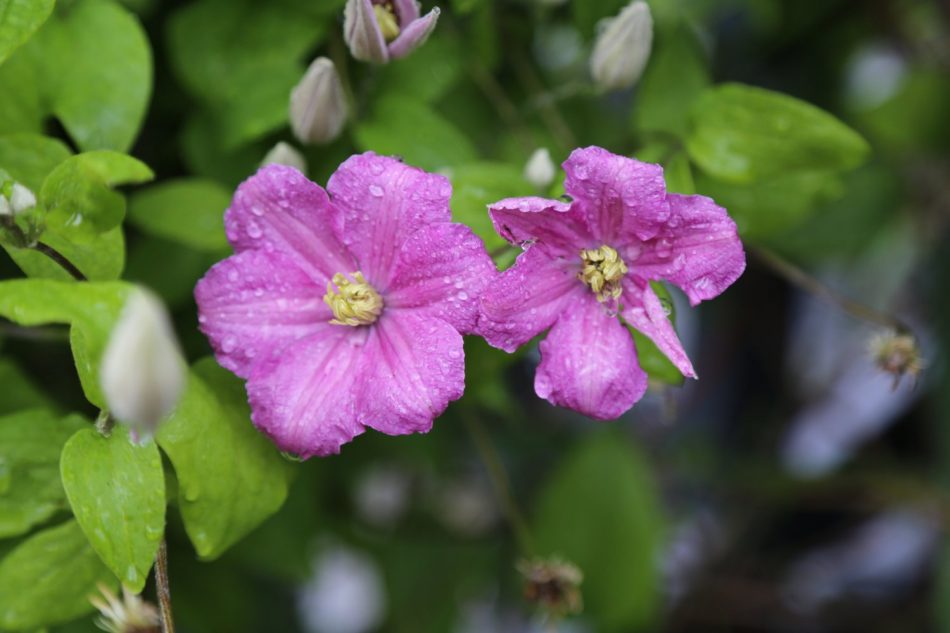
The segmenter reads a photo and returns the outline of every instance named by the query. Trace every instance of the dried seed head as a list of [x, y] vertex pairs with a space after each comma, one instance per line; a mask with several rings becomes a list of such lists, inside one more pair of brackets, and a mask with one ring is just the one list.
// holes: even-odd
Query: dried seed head
[[875, 363], [881, 370], [894, 376], [893, 388], [897, 388], [902, 378], [907, 374], [916, 380], [925, 366], [915, 337], [910, 334], [889, 331], [873, 336], [869, 342], [869, 351]]
[[525, 579], [524, 596], [526, 600], [539, 606], [547, 615], [558, 618], [579, 613], [583, 607], [580, 585], [583, 579], [583, 574], [577, 566], [569, 562], [556, 558], [521, 560], [516, 567]]

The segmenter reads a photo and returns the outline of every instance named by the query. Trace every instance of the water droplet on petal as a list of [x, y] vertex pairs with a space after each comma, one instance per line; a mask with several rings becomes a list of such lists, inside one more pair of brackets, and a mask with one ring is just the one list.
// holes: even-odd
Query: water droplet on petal
[[369, 185], [369, 191], [371, 195], [378, 198], [382, 196], [384, 192], [382, 188], [375, 184]]

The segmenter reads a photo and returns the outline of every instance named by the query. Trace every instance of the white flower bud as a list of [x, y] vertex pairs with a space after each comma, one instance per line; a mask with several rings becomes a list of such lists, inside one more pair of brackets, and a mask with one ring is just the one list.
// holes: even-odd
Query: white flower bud
[[307, 170], [307, 166], [306, 159], [298, 150], [288, 143], [281, 141], [276, 144], [265, 156], [261, 163], [262, 165], [277, 164], [293, 167], [302, 173], [306, 174]]
[[342, 131], [348, 115], [347, 106], [341, 82], [333, 62], [325, 57], [318, 57], [312, 63], [300, 81], [292, 91], [290, 99], [290, 116], [291, 126], [295, 136], [304, 144], [325, 144], [334, 140]]
[[111, 334], [101, 362], [100, 381], [107, 405], [112, 415], [119, 421], [130, 426], [136, 439], [143, 440], [153, 435], [159, 424], [176, 406], [184, 388], [186, 379], [184, 362], [168, 314], [160, 300], [149, 291], [138, 289], [131, 293]]
[[553, 181], [556, 174], [556, 167], [552, 160], [549, 152], [547, 148], [537, 148], [527, 162], [524, 169], [524, 178], [531, 184], [540, 189], [547, 188]]
[[624, 8], [616, 17], [607, 21], [597, 38], [590, 60], [590, 68], [592, 76], [599, 87], [605, 90], [619, 90], [633, 86], [639, 80], [651, 53], [653, 30], [653, 22], [648, 5], [641, 0], [636, 0]]
[[0, 194], [0, 215], [8, 216], [13, 215], [17, 215], [35, 207], [37, 203], [37, 199], [32, 191], [19, 183], [13, 183], [10, 191], [9, 198]]

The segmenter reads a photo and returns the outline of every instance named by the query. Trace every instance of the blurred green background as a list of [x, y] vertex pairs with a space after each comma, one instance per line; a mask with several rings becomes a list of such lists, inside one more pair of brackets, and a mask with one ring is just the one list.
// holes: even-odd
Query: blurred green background
[[[521, 173], [533, 150], [546, 146], [558, 164], [576, 146], [594, 145], [666, 165], [671, 190], [710, 194], [734, 216], [749, 250], [749, 270], [723, 297], [693, 310], [673, 291], [678, 329], [702, 379], [682, 386], [659, 360], [648, 396], [619, 421], [600, 424], [550, 406], [532, 393], [535, 345], [509, 356], [473, 339], [467, 341], [467, 391], [424, 437], [361, 436], [338, 456], [289, 465], [293, 481], [284, 507], [215, 561], [199, 560], [174, 508], [168, 518], [171, 584], [178, 629], [183, 632], [512, 632], [545, 630], [547, 623], [523, 597], [517, 562], [529, 555], [560, 555], [582, 569], [584, 611], [556, 625], [563, 632], [661, 631], [950, 632], [950, 565], [943, 546], [950, 500], [950, 397], [943, 360], [950, 349], [950, 81], [950, 3], [934, 0], [649, 0], [655, 23], [653, 52], [645, 74], [634, 89], [603, 95], [590, 85], [587, 61], [599, 21], [623, 8], [619, 0], [447, 0], [432, 38], [408, 58], [378, 68], [352, 61], [343, 42], [341, 0], [61, 0], [41, 31], [0, 65], [0, 162], [17, 153], [16, 134], [46, 134], [73, 151], [104, 147], [127, 151], [155, 171], [155, 183], [127, 189], [128, 220], [118, 234], [99, 238], [96, 277], [130, 279], [155, 289], [168, 302], [190, 361], [211, 353], [197, 327], [192, 288], [209, 266], [229, 253], [220, 220], [234, 187], [251, 174], [278, 140], [303, 150], [310, 178], [321, 184], [351, 153], [371, 149], [452, 178], [454, 218], [474, 226], [492, 251], [503, 243], [491, 230], [484, 206], [497, 198], [538, 193]], [[735, 81], [788, 94], [827, 110], [865, 137], [873, 151], [856, 170], [809, 150], [806, 129], [757, 129], [756, 111], [732, 124], [757, 142], [751, 177], [730, 173], [726, 161], [694, 143], [706, 113], [723, 106], [706, 89]], [[0, 331], [0, 413], [41, 405], [95, 416], [76, 379], [64, 331], [56, 327], [25, 332], [11, 325]], [[918, 382], [907, 376], [899, 385], [873, 365], [866, 346], [880, 327], [860, 321], [790, 284], [773, 264], [777, 255], [845, 295], [902, 318], [918, 335], [927, 367]], [[301, 147], [288, 128], [288, 94], [316, 55], [329, 55], [352, 88], [357, 105], [342, 136], [327, 146]], [[530, 534], [519, 544], [498, 480], [506, 478]], [[12, 259], [0, 254], [2, 278], [23, 276]], [[91, 616], [50, 631], [93, 631]], [[0, 555], [20, 541], [3, 539]]]

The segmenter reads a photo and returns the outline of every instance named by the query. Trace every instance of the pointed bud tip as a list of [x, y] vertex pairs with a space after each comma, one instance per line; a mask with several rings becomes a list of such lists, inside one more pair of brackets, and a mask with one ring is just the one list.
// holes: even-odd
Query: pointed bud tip
[[606, 21], [595, 42], [590, 59], [590, 71], [595, 82], [601, 89], [609, 91], [619, 90], [631, 87], [638, 81], [644, 70], [649, 58], [652, 47], [653, 31], [653, 21], [649, 6], [641, 0], [636, 0], [626, 6], [617, 16]]

